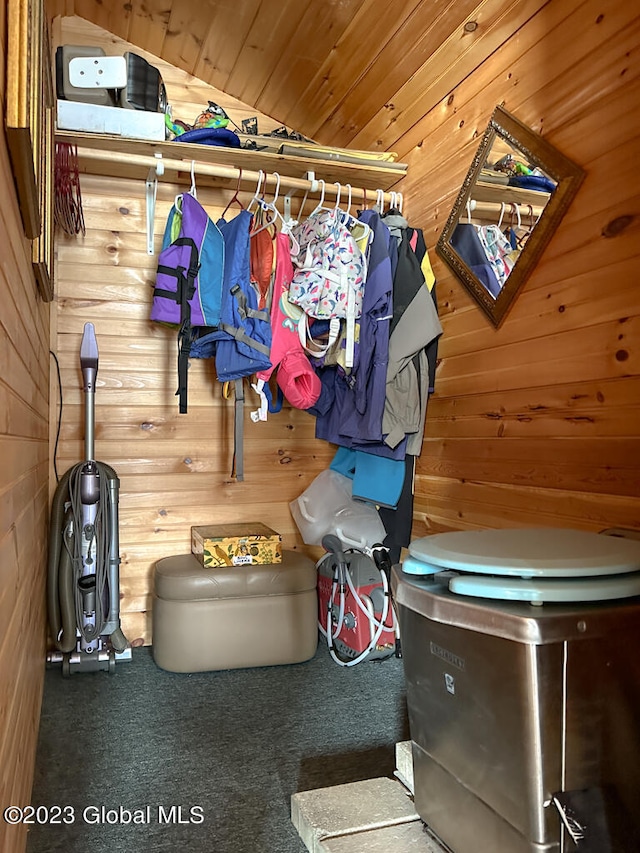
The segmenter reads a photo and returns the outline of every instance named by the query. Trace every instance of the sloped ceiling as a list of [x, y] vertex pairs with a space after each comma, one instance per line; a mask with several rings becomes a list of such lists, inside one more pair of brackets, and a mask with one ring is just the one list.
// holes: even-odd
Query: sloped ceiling
[[335, 145], [394, 150], [414, 124], [476, 66], [478, 54], [487, 55], [541, 3], [515, 0], [312, 0], [46, 0], [50, 15], [78, 15], [318, 141]]

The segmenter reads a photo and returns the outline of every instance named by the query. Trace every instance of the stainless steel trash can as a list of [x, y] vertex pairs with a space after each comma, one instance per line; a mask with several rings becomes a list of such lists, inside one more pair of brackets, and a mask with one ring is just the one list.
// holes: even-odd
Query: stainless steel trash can
[[[397, 565], [392, 573], [392, 589], [398, 613], [402, 643], [413, 754], [416, 810], [422, 819], [456, 853], [581, 853], [636, 853], [640, 848], [640, 602], [638, 598], [587, 605], [546, 604], [542, 606], [463, 597], [450, 592], [444, 576], [424, 578], [405, 575]], [[568, 822], [576, 812], [584, 827], [585, 802], [591, 836], [601, 846], [590, 846], [588, 831], [579, 847], [573, 842], [553, 798], [570, 804], [564, 811]]]

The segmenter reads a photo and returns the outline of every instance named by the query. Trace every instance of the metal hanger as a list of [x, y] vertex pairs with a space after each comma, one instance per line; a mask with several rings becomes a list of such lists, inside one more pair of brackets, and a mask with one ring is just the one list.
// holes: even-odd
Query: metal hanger
[[225, 216], [232, 204], [236, 203], [244, 211], [245, 207], [238, 197], [238, 194], [240, 190], [242, 175], [242, 168], [239, 168], [239, 172], [237, 184], [235, 192], [231, 199], [229, 201], [222, 214], [221, 218], [224, 219]]

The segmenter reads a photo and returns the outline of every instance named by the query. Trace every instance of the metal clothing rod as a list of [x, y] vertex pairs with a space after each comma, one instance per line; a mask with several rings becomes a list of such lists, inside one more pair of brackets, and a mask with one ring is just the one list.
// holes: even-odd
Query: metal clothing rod
[[[195, 174], [199, 175], [227, 179], [230, 184], [240, 179], [242, 183], [256, 185], [261, 174], [257, 171], [241, 169], [237, 167], [206, 163], [188, 159], [180, 160], [169, 158], [158, 158], [148, 155], [140, 155], [95, 149], [78, 146], [78, 156], [85, 162], [92, 161], [156, 171], [159, 163], [164, 167], [164, 179], [170, 182], [174, 179], [178, 182], [178, 173], [190, 173], [193, 162]], [[270, 182], [274, 184], [279, 180], [280, 188], [287, 190], [298, 190], [315, 194], [320, 192], [320, 178], [310, 179], [280, 175], [278, 180], [277, 173], [263, 172], [263, 188]], [[399, 194], [380, 190], [367, 190], [357, 187], [352, 187], [351, 192], [354, 200], [362, 201], [366, 198], [368, 202], [389, 202]], [[325, 182], [324, 190], [327, 196], [337, 197], [340, 191], [336, 183]], [[345, 198], [347, 184], [341, 184], [342, 197]]]

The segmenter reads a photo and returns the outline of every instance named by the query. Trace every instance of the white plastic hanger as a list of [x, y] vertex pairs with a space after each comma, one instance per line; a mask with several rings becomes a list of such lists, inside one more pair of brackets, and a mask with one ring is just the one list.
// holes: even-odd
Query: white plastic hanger
[[497, 225], [498, 228], [501, 228], [506, 208], [506, 204], [505, 202], [501, 202], [501, 209], [499, 219]]
[[320, 212], [323, 208], [325, 196], [325, 192], [326, 184], [323, 178], [318, 180], [321, 186], [321, 196], [316, 208], [312, 211], [311, 216], [315, 215]]
[[334, 184], [337, 188], [335, 208], [334, 209], [337, 214], [340, 210], [340, 202], [342, 189], [342, 185], [338, 182], [334, 182]]
[[301, 250], [298, 242], [291, 229], [298, 222], [289, 218], [285, 218], [276, 207], [276, 203], [279, 195], [280, 181], [280, 176], [277, 172], [273, 172], [277, 179], [277, 183], [273, 201], [267, 206], [272, 209], [275, 215], [274, 222], [280, 220], [280, 231], [289, 237], [291, 245], [291, 253], [297, 256]]
[[[303, 209], [307, 201], [310, 192], [317, 192], [319, 183], [315, 176], [315, 172], [308, 171], [305, 176], [309, 183], [309, 185], [306, 189], [302, 201], [298, 210], [297, 221], [292, 220], [290, 224], [292, 225], [297, 224], [302, 221]], [[286, 213], [286, 199], [285, 197], [285, 215]], [[286, 196], [289, 197], [290, 193]]]
[[350, 211], [352, 203], [352, 188], [350, 184], [344, 185], [348, 190], [348, 205], [346, 210], [340, 209], [339, 204], [342, 186], [337, 182], [338, 192], [336, 206], [336, 211], [340, 216], [343, 223], [352, 230], [349, 226], [358, 226], [362, 231], [361, 238], [366, 240], [366, 246], [368, 247], [373, 235], [372, 230], [369, 225], [351, 214]]
[[351, 184], [346, 184], [345, 186], [348, 190], [348, 205], [346, 211], [346, 212], [349, 216], [350, 214], [352, 203], [352, 188]]
[[259, 171], [259, 173], [257, 186], [254, 195], [247, 205], [247, 209], [249, 212], [254, 204], [257, 205], [260, 201], [260, 192], [263, 180], [264, 179], [266, 184], [266, 175], [261, 168]]
[[[191, 179], [191, 184], [190, 188], [188, 192], [193, 198], [197, 199], [197, 194], [195, 180], [195, 162], [196, 161], [192, 160], [190, 169]], [[178, 211], [182, 211], [182, 194], [178, 194], [174, 200], [174, 205]]]
[[[268, 215], [266, 221], [251, 231], [251, 236], [257, 234], [275, 224], [278, 218], [284, 223], [284, 219], [276, 208], [276, 202], [278, 198], [281, 179], [279, 173], [275, 172], [273, 174], [276, 179], [276, 187], [274, 197], [271, 202], [267, 202], [262, 198], [257, 200], [263, 212], [273, 214], [269, 220]], [[265, 188], [266, 186], [266, 174], [265, 176]]]
[[483, 227], [479, 225], [472, 222], [472, 211], [476, 210], [477, 204], [476, 200], [469, 198], [466, 203], [466, 210], [467, 214], [468, 224], [473, 225], [477, 232]]

